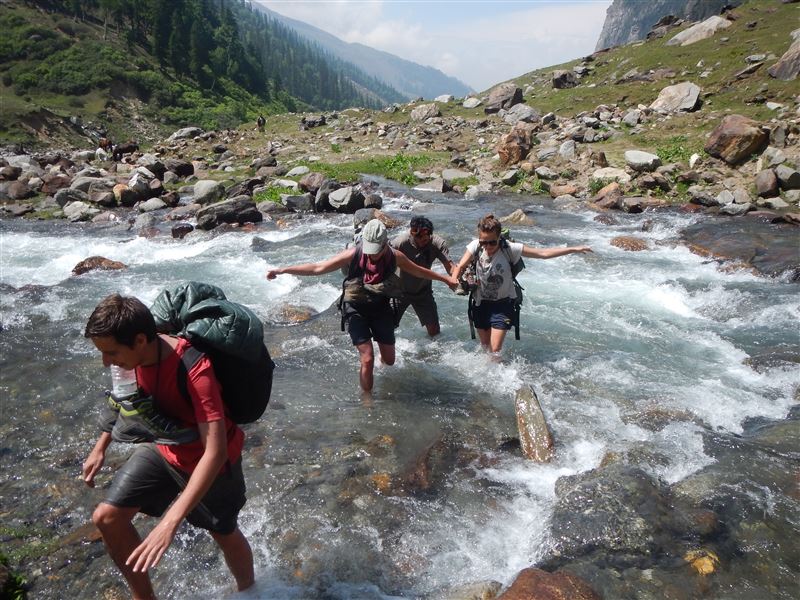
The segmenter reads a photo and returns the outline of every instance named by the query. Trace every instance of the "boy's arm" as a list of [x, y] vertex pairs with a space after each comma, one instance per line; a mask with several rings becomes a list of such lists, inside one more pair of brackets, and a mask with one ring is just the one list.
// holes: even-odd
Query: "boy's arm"
[[111, 432], [102, 432], [95, 445], [89, 454], [82, 467], [82, 476], [87, 486], [94, 487], [94, 478], [104, 464], [105, 453], [112, 440]]
[[200, 438], [204, 446], [204, 453], [190, 477], [185, 488], [164, 515], [156, 526], [127, 559], [126, 564], [131, 565], [134, 572], [145, 572], [150, 568], [156, 566], [172, 542], [181, 522], [202, 499], [208, 491], [227, 459], [227, 438], [224, 418], [206, 423], [198, 423]]

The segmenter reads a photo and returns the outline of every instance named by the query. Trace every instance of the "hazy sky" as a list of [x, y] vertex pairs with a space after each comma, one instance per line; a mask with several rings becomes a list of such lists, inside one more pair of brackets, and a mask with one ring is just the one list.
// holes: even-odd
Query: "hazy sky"
[[592, 53], [599, 36], [610, 0], [518, 0], [514, 1], [468, 0], [255, 0], [276, 12], [313, 25], [348, 42], [358, 42], [420, 64], [431, 66], [459, 79], [478, 91], [538, 68], [554, 65]]

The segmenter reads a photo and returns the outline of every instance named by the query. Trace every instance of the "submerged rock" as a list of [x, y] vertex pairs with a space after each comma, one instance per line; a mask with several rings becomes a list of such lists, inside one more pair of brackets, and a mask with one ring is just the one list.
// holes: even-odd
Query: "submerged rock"
[[564, 571], [552, 573], [535, 568], [527, 568], [519, 572], [511, 586], [499, 596], [496, 600], [600, 600], [600, 596], [592, 589], [590, 585], [574, 574]]
[[99, 256], [92, 256], [80, 262], [73, 268], [72, 273], [74, 275], [80, 275], [95, 270], [119, 270], [128, 268], [124, 263]]
[[645, 240], [631, 236], [617, 236], [610, 241], [610, 244], [623, 250], [635, 252], [649, 249], [647, 242]]

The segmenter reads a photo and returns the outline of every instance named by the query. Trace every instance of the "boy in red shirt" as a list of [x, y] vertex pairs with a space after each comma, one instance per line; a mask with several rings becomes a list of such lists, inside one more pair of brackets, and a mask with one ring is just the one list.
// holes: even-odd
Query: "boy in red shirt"
[[[139, 388], [152, 398], [160, 415], [199, 432], [195, 441], [178, 444], [140, 443], [126, 463], [116, 474], [106, 497], [93, 512], [93, 521], [100, 531], [109, 553], [127, 581], [134, 598], [154, 598], [154, 593], [147, 570], [157, 565], [171, 543], [181, 522], [186, 519], [193, 525], [208, 530], [220, 547], [240, 591], [254, 584], [253, 558], [249, 544], [237, 525], [238, 514], [245, 502], [245, 485], [241, 467], [241, 453], [244, 435], [241, 429], [226, 416], [218, 382], [208, 357], [201, 358], [188, 373], [187, 386], [191, 403], [179, 391], [177, 380], [178, 365], [189, 343], [181, 338], [157, 334], [155, 322], [148, 308], [137, 299], [114, 294], [101, 301], [88, 320], [85, 333], [101, 353], [104, 366], [114, 365], [135, 371]], [[87, 485], [94, 488], [94, 477], [103, 465], [106, 450], [112, 440], [112, 434], [104, 430], [83, 465], [82, 474]], [[162, 519], [143, 541], [131, 522], [138, 511]]]

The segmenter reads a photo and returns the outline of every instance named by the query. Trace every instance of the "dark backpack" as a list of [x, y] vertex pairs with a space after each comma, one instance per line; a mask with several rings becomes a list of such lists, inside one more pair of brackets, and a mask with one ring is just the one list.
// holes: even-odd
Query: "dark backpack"
[[255, 422], [263, 413], [270, 399], [274, 366], [263, 340], [263, 323], [248, 307], [227, 300], [221, 289], [208, 284], [190, 282], [171, 291], [165, 290], [156, 298], [152, 310], [159, 332], [175, 334], [188, 340], [191, 345], [184, 354], [178, 368], [177, 385], [182, 395], [190, 401], [188, 390], [188, 373], [203, 355], [208, 356], [221, 387], [222, 398], [231, 419], [240, 424]]
[[[387, 270], [387, 274], [383, 281], [377, 284], [363, 284], [363, 278], [364, 272], [360, 265], [361, 258], [363, 254], [360, 239], [356, 244], [354, 254], [348, 266], [342, 285], [342, 293], [337, 302], [337, 307], [342, 314], [341, 329], [345, 330], [345, 318], [344, 303], [349, 302], [366, 304], [386, 298], [401, 298], [403, 294], [402, 283], [396, 272], [397, 266], [394, 250], [389, 246], [388, 250], [392, 252], [390, 265]], [[392, 301], [392, 309], [396, 312], [396, 305]]]
[[[514, 318], [513, 322], [516, 340], [520, 340], [520, 318], [521, 306], [524, 298], [523, 293], [524, 288], [519, 283], [516, 277], [525, 267], [525, 263], [520, 255], [519, 261], [513, 262], [508, 241], [512, 241], [508, 229], [503, 229], [499, 241], [500, 245], [500, 249], [505, 255], [511, 267], [512, 279], [516, 295], [514, 302]], [[474, 296], [475, 287], [471, 287], [469, 292], [468, 311], [468, 317], [472, 339], [476, 338], [473, 321], [473, 312], [475, 307]], [[477, 251], [470, 264], [469, 268], [476, 272], [478, 259], [483, 251], [483, 247], [479, 246]]]

